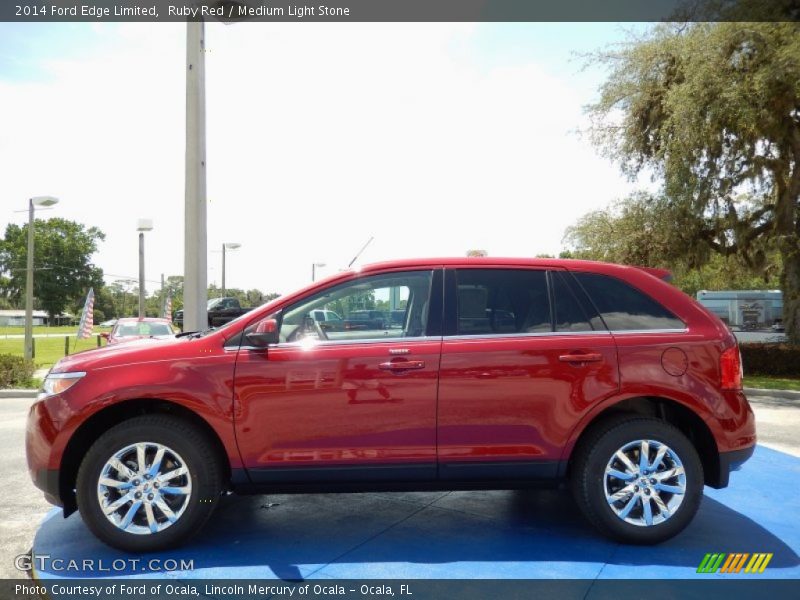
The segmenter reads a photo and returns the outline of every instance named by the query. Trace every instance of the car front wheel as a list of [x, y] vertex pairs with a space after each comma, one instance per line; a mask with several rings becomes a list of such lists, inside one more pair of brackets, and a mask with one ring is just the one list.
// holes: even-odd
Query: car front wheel
[[166, 415], [146, 415], [122, 422], [104, 433], [91, 447], [80, 466], [77, 481], [77, 501], [82, 518], [92, 532], [106, 544], [129, 552], [148, 552], [177, 546], [199, 530], [211, 515], [218, 501], [222, 487], [222, 468], [220, 459], [207, 437], [199, 428], [181, 419]]
[[692, 443], [680, 430], [665, 422], [655, 419], [632, 416], [610, 421], [594, 429], [578, 447], [572, 469], [572, 486], [574, 496], [585, 517], [603, 533], [622, 542], [641, 544], [652, 544], [664, 541], [679, 533], [691, 522], [699, 507], [702, 497], [704, 480], [702, 464]]

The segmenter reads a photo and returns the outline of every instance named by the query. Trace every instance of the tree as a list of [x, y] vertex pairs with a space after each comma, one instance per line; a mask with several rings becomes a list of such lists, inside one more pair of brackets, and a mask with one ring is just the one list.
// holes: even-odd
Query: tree
[[683, 229], [685, 223], [665, 198], [639, 192], [616, 202], [609, 207], [589, 212], [567, 229], [564, 240], [570, 249], [561, 253], [561, 257], [586, 259], [668, 269], [673, 273], [673, 283], [692, 297], [700, 290], [777, 288], [779, 284], [778, 276], [781, 270], [780, 254], [775, 251], [766, 254], [763, 262], [757, 265], [746, 263], [741, 256], [711, 253], [699, 267], [685, 257], [686, 236]]
[[[227, 288], [225, 291], [225, 297], [234, 297], [238, 299], [243, 307], [257, 307], [267, 302], [280, 296], [280, 294], [272, 292], [265, 293], [258, 289], [244, 290], [236, 288]], [[208, 288], [208, 299], [222, 297], [222, 290], [212, 283]]]
[[793, 22], [699, 22], [662, 24], [617, 49], [596, 54], [594, 60], [611, 68], [607, 79], [601, 88], [599, 101], [589, 107], [592, 140], [632, 178], [647, 169], [662, 180], [664, 197], [682, 225], [683, 254], [692, 265], [701, 265], [711, 260], [715, 252], [725, 256], [740, 256], [746, 263], [757, 267], [775, 249], [782, 255], [780, 281], [784, 297], [784, 321], [790, 341], [800, 344], [800, 28]]
[[569, 257], [643, 266], [668, 268], [681, 258], [682, 248], [676, 241], [681, 235], [681, 222], [665, 198], [642, 192], [636, 192], [630, 196], [614, 203], [609, 207], [592, 211], [584, 215], [565, 231], [564, 242], [571, 248]]
[[[63, 312], [69, 306], [82, 301], [91, 286], [98, 290], [103, 285], [102, 270], [91, 263], [91, 257], [97, 250], [97, 243], [105, 239], [105, 235], [98, 228], [59, 218], [45, 220], [36, 219], [34, 227], [34, 294], [40, 307], [49, 313], [51, 318]], [[21, 306], [25, 298], [28, 224], [22, 225], [8, 224], [4, 238], [0, 243], [0, 270], [6, 277], [3, 283], [5, 296], [15, 305]]]

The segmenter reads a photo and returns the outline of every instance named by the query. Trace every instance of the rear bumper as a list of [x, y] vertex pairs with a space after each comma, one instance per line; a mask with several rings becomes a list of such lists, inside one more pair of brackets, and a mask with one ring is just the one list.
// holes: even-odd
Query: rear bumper
[[712, 487], [719, 488], [728, 487], [730, 472], [737, 470], [753, 455], [755, 449], [755, 445], [749, 447], [733, 451], [719, 453], [719, 460], [720, 466], [718, 479]]

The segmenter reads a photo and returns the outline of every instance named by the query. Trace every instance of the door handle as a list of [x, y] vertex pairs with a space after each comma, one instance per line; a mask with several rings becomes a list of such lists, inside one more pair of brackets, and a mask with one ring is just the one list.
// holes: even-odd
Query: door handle
[[601, 354], [597, 353], [582, 353], [580, 354], [565, 354], [559, 356], [559, 361], [564, 362], [576, 363], [595, 362], [600, 362], [603, 358]]
[[421, 369], [425, 367], [424, 361], [418, 360], [402, 360], [400, 361], [391, 361], [380, 363], [379, 368], [383, 370], [394, 371], [400, 371]]

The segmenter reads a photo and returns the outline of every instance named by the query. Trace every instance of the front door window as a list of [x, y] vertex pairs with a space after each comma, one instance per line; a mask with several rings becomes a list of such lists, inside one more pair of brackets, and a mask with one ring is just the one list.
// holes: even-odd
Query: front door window
[[353, 341], [425, 337], [426, 331], [432, 272], [427, 270], [361, 278], [326, 290], [287, 309], [284, 314], [280, 330], [280, 341], [285, 343], [317, 341]]

